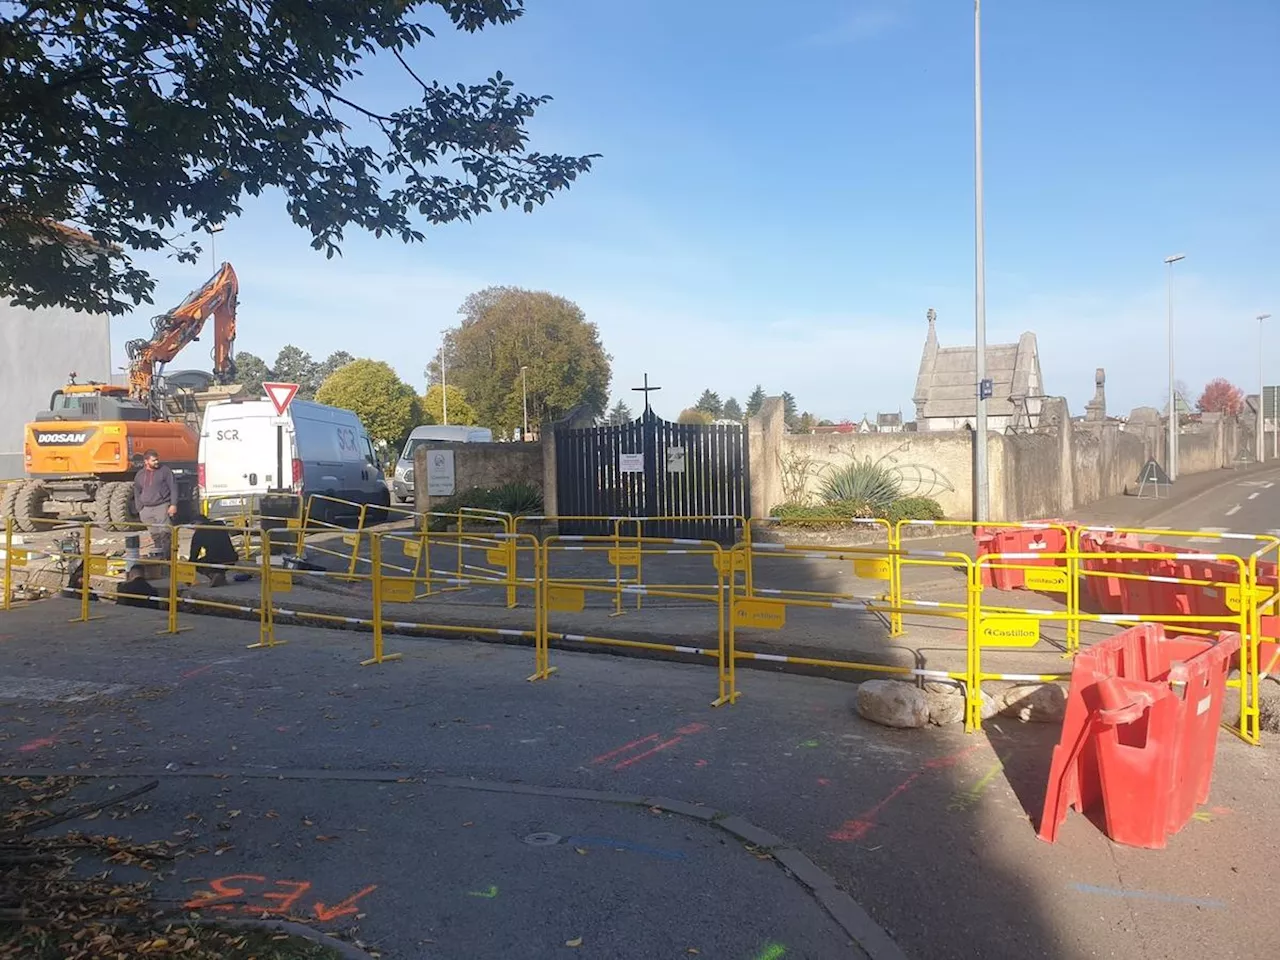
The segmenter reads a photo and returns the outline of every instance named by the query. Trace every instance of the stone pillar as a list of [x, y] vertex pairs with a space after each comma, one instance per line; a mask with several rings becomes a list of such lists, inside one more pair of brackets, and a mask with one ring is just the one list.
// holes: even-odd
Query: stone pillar
[[543, 478], [542, 482], [544, 506], [543, 514], [550, 519], [558, 518], [558, 497], [557, 464], [555, 436], [556, 428], [554, 424], [547, 423], [540, 432], [540, 442], [542, 450]]
[[748, 420], [749, 465], [751, 485], [751, 508], [753, 517], [767, 517], [770, 509], [782, 502], [783, 496], [781, 461], [783, 438], [786, 432], [782, 397], [770, 397], [765, 399], [760, 412]]

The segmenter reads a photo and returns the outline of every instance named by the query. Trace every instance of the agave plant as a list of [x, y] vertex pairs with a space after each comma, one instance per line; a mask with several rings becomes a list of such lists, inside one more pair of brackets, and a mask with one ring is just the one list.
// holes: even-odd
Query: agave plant
[[855, 461], [828, 474], [823, 480], [819, 489], [819, 496], [825, 503], [840, 503], [857, 506], [859, 512], [869, 516], [881, 516], [900, 496], [899, 480], [890, 472], [878, 464], [868, 461]]

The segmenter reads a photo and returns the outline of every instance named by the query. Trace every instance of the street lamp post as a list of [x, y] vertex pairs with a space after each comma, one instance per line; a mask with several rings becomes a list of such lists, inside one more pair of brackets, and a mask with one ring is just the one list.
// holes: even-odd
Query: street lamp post
[[1258, 358], [1259, 392], [1257, 416], [1256, 443], [1256, 458], [1259, 463], [1265, 462], [1265, 424], [1264, 420], [1265, 408], [1265, 390], [1263, 370], [1263, 329], [1264, 321], [1270, 318], [1271, 314], [1262, 314], [1257, 317], [1259, 324], [1259, 353]]
[[447, 398], [447, 388], [445, 358], [443, 350], [443, 346], [441, 346], [439, 354], [441, 377], [441, 383], [442, 393], [441, 397], [442, 405], [442, 417], [444, 425], [448, 425]]
[[527, 366], [521, 365], [522, 394], [523, 422], [522, 440], [527, 442], [529, 430], [527, 396], [527, 377], [526, 379]]
[[1186, 258], [1184, 254], [1165, 257], [1164, 262], [1167, 266], [1167, 316], [1168, 338], [1168, 428], [1166, 473], [1170, 481], [1177, 480], [1178, 441], [1178, 415], [1176, 403], [1174, 361], [1174, 347], [1172, 265]]
[[987, 403], [988, 391], [986, 367], [984, 231], [981, 64], [981, 17], [980, 0], [974, 0], [975, 191], [975, 365], [976, 397], [974, 479], [974, 519], [979, 522], [987, 520], [989, 508], [987, 441]]

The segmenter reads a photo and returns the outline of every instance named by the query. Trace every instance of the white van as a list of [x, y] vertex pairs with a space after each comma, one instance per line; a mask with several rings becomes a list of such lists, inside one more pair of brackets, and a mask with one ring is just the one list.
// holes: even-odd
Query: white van
[[[358, 517], [358, 508], [346, 504], [360, 504], [378, 508], [366, 512], [366, 523], [384, 522], [390, 497], [369, 436], [355, 412], [303, 400], [293, 400], [282, 419], [269, 400], [230, 400], [211, 402], [205, 410], [198, 453], [198, 481], [201, 499], [207, 502], [211, 517], [236, 512], [249, 498], [260, 497], [264, 514], [271, 514], [269, 494], [287, 491], [306, 499], [319, 494], [345, 503], [314, 500], [310, 516], [327, 523], [351, 522]], [[282, 446], [278, 439], [277, 424], [284, 425]]]
[[414, 498], [414, 458], [416, 450], [422, 446], [429, 446], [441, 443], [487, 443], [493, 440], [492, 431], [488, 428], [448, 425], [422, 425], [414, 428], [407, 439], [394, 471], [392, 486], [397, 502], [412, 502]]

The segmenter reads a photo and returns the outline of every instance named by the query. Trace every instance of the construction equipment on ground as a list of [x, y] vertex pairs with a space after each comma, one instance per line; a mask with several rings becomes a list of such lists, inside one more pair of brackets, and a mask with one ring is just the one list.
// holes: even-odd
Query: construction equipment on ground
[[[0, 497], [0, 521], [11, 515], [18, 529], [31, 533], [62, 517], [80, 516], [115, 530], [137, 520], [132, 501], [132, 484], [146, 451], [154, 449], [175, 474], [181, 502], [180, 517], [190, 516], [195, 508], [200, 415], [209, 400], [235, 396], [243, 387], [232, 384], [236, 371], [233, 354], [235, 336], [238, 281], [230, 263], [223, 263], [217, 274], [175, 308], [153, 319], [152, 337], [128, 341], [125, 348], [129, 359], [127, 387], [97, 382], [77, 383], [73, 372], [67, 385], [53, 392], [48, 407], [25, 426], [24, 481], [7, 485]], [[210, 317], [214, 326], [213, 379], [219, 385], [203, 391], [169, 387], [163, 368], [198, 337]]]

